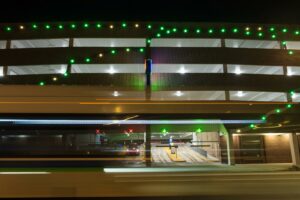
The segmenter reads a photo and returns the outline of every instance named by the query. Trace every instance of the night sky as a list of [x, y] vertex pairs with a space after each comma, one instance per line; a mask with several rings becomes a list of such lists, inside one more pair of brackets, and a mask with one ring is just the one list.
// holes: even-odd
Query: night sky
[[130, 21], [188, 21], [211, 22], [231, 22], [254, 23], [275, 23], [300, 24], [300, 1], [286, 0], [193, 0], [126, 0], [8, 0], [6, 8], [1, 5], [0, 22], [28, 22], [51, 21], [83, 21], [87, 20], [112, 21], [119, 21], [123, 20]]

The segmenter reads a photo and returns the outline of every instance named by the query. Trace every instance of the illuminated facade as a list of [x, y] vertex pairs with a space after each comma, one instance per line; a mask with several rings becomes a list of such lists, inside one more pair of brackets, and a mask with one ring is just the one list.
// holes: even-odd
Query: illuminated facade
[[300, 94], [300, 28], [295, 26], [244, 24], [168, 23], [81, 22], [82, 23], [62, 22], [64, 23], [11, 24], [0, 24], [0, 66], [1, 82], [0, 112], [5, 113], [0, 120], [3, 132], [1, 138], [2, 156], [19, 156], [23, 148], [36, 145], [36, 148], [22, 154], [22, 156], [137, 156], [145, 162], [169, 163], [183, 162], [192, 163], [215, 162], [232, 164], [236, 163], [247, 163], [292, 162], [298, 166], [299, 149], [297, 140]]

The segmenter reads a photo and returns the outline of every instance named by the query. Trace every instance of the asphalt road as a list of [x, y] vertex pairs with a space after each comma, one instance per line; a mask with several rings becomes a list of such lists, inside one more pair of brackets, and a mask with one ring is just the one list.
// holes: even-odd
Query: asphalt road
[[0, 197], [12, 197], [16, 198], [25, 197], [51, 197], [87, 197], [91, 198], [102, 197], [117, 197], [123, 199], [203, 199], [216, 199], [220, 200], [225, 199], [266, 199], [279, 200], [300, 199], [300, 172], [250, 173], [213, 173], [209, 174], [197, 172], [157, 173], [114, 173], [92, 172], [53, 172], [49, 173], [40, 171], [35, 174], [25, 173], [17, 174], [13, 172], [7, 173], [0, 172]]

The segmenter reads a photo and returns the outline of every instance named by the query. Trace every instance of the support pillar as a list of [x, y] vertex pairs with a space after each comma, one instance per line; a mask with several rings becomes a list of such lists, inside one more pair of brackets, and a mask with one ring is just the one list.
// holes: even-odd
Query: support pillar
[[227, 155], [228, 165], [235, 165], [234, 147], [233, 142], [233, 135], [232, 133], [228, 133], [226, 136], [227, 146]]
[[149, 124], [147, 124], [146, 127], [145, 143], [145, 156], [146, 166], [151, 166], [151, 156], [152, 158], [151, 151], [151, 125]]
[[293, 166], [298, 167], [300, 167], [300, 161], [299, 144], [298, 139], [296, 133], [291, 133], [289, 134], [290, 146], [291, 150], [292, 162]]

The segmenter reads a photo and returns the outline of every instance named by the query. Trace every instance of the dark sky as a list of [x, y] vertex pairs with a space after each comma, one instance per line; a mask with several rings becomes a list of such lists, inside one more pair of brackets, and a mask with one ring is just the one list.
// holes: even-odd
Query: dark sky
[[108, 20], [145, 21], [190, 21], [213, 22], [228, 22], [275, 23], [300, 24], [300, 0], [208, 0], [124, 0], [8, 0], [6, 8], [1, 5], [0, 22], [9, 22], [67, 21], [78, 20], [82, 21], [89, 20], [110, 21]]

